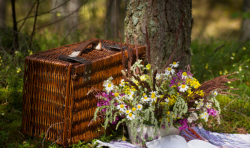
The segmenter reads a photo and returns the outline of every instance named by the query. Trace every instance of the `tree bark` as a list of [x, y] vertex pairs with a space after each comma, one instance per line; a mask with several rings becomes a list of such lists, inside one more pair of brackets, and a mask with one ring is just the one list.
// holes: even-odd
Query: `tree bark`
[[[244, 41], [248, 39], [250, 39], [250, 19], [248, 18], [244, 18], [242, 22], [241, 30], [241, 34], [240, 39]], [[243, 13], [250, 13], [250, 0], [244, 0], [243, 5]]]
[[0, 0], [0, 28], [4, 28], [5, 26], [5, 22], [6, 8], [6, 0]]
[[190, 64], [190, 56], [191, 58], [190, 49], [191, 38], [192, 20], [192, 13], [191, 15], [192, 7], [192, 0], [148, 0], [146, 3], [141, 0], [130, 0], [127, 5], [127, 12], [125, 20], [125, 29], [128, 33], [129, 43], [134, 45], [134, 37], [135, 37], [139, 45], [145, 45], [146, 43], [145, 34], [146, 36], [146, 25], [149, 34], [151, 63], [153, 64], [153, 69], [158, 69], [162, 70], [164, 66], [168, 60], [172, 52], [176, 49], [172, 62], [174, 61], [184, 53], [184, 56], [179, 60], [181, 65], [182, 70], [186, 65]]
[[16, 11], [15, 4], [15, 0], [11, 0], [12, 11], [13, 25], [14, 34], [13, 39], [14, 49], [17, 50], [19, 46], [18, 39], [18, 32], [17, 27], [16, 14], [15, 9]]
[[[74, 35], [76, 35], [78, 28], [78, 9], [81, 5], [80, 4], [80, 0], [52, 0], [51, 3], [52, 9], [57, 8], [51, 12], [52, 14], [52, 20], [50, 21], [54, 22], [57, 21], [66, 16], [68, 16], [68, 17], [59, 23], [57, 23], [54, 25], [57, 30], [58, 28], [58, 31], [63, 32], [63, 36], [65, 36], [68, 40], [72, 40]], [[67, 15], [72, 14], [69, 16]]]
[[116, 40], [119, 38], [119, 31], [122, 33], [120, 34], [124, 34], [124, 24], [123, 22], [125, 18], [125, 14], [126, 2], [123, 0], [107, 0], [106, 3], [106, 15], [104, 24], [105, 30], [105, 35], [106, 35], [105, 39]]

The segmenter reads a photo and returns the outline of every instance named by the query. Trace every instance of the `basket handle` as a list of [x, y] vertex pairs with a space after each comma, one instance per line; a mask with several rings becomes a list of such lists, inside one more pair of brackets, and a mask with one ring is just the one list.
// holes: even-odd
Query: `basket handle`
[[98, 38], [95, 38], [91, 39], [81, 44], [73, 50], [78, 51], [80, 51], [78, 55], [76, 56], [80, 56], [87, 46], [91, 44], [98, 44], [100, 40]]

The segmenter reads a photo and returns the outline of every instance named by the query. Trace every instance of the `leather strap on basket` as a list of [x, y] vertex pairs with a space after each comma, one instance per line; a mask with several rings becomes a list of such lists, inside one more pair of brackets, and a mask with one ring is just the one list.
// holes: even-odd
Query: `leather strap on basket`
[[[71, 62], [75, 63], [75, 62], [83, 64], [89, 63], [90, 62], [85, 59], [79, 56], [81, 56], [81, 55], [88, 45], [92, 44], [93, 46], [98, 44], [99, 43], [99, 39], [95, 38], [94, 38], [92, 39], [91, 39], [81, 44], [77, 47], [74, 49], [73, 50], [74, 52], [70, 55], [59, 55], [58, 59], [65, 61]], [[75, 55], [73, 54], [76, 53]]]
[[79, 45], [79, 46], [74, 49], [72, 49], [76, 52], [77, 51], [81, 51], [76, 55], [73, 56], [69, 55], [71, 56], [65, 55], [59, 55], [58, 59], [65, 61], [72, 62], [76, 63], [74, 62], [80, 63], [85, 65], [85, 70], [83, 78], [84, 78], [84, 82], [87, 82], [91, 80], [91, 73], [92, 67], [92, 63], [91, 61], [87, 61], [87, 60], [81, 57], [80, 57], [83, 52], [87, 47], [87, 45], [88, 47], [91, 43], [93, 46], [98, 44], [99, 43], [99, 39], [95, 38], [94, 38], [92, 39], [91, 39]]
[[82, 53], [86, 48], [88, 46], [91, 44], [96, 45], [99, 43], [99, 39], [95, 38], [91, 39], [81, 44], [76, 48], [75, 47], [74, 51], [80, 51], [78, 55], [76, 56], [80, 56]]

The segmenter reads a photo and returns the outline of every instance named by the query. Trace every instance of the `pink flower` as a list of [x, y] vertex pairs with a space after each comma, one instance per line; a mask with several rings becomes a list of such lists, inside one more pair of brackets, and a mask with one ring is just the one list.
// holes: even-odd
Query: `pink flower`
[[207, 109], [208, 114], [212, 116], [216, 116], [217, 115], [217, 111], [212, 109]]
[[179, 120], [179, 122], [181, 125], [179, 128], [180, 131], [184, 129], [188, 128], [187, 121], [186, 117], [185, 119], [183, 119]]

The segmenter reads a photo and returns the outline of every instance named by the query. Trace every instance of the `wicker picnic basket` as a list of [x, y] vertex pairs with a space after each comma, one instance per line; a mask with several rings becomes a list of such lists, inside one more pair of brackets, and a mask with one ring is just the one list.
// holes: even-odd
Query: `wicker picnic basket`
[[[93, 119], [93, 115], [97, 104], [97, 99], [91, 94], [87, 95], [88, 91], [93, 87], [101, 90], [103, 87], [103, 81], [112, 76], [115, 84], [119, 83], [122, 77], [121, 71], [123, 67], [122, 62], [121, 44], [124, 50], [125, 55], [127, 55], [126, 48], [130, 47], [135, 54], [135, 46], [125, 44], [106, 40], [90, 39], [90, 40], [76, 43], [56, 48], [26, 57], [25, 62], [24, 84], [23, 91], [23, 100], [22, 133], [32, 136], [40, 136], [44, 133], [50, 141], [52, 141], [64, 146], [67, 146], [74, 143], [78, 143], [79, 140], [88, 141], [98, 137], [103, 134], [103, 130], [100, 130], [102, 121], [96, 121], [89, 125], [89, 122]], [[146, 46], [138, 46], [138, 55], [143, 58], [146, 51]], [[92, 49], [97, 42], [101, 42], [103, 50], [98, 50]], [[77, 52], [77, 56], [73, 55]]]

